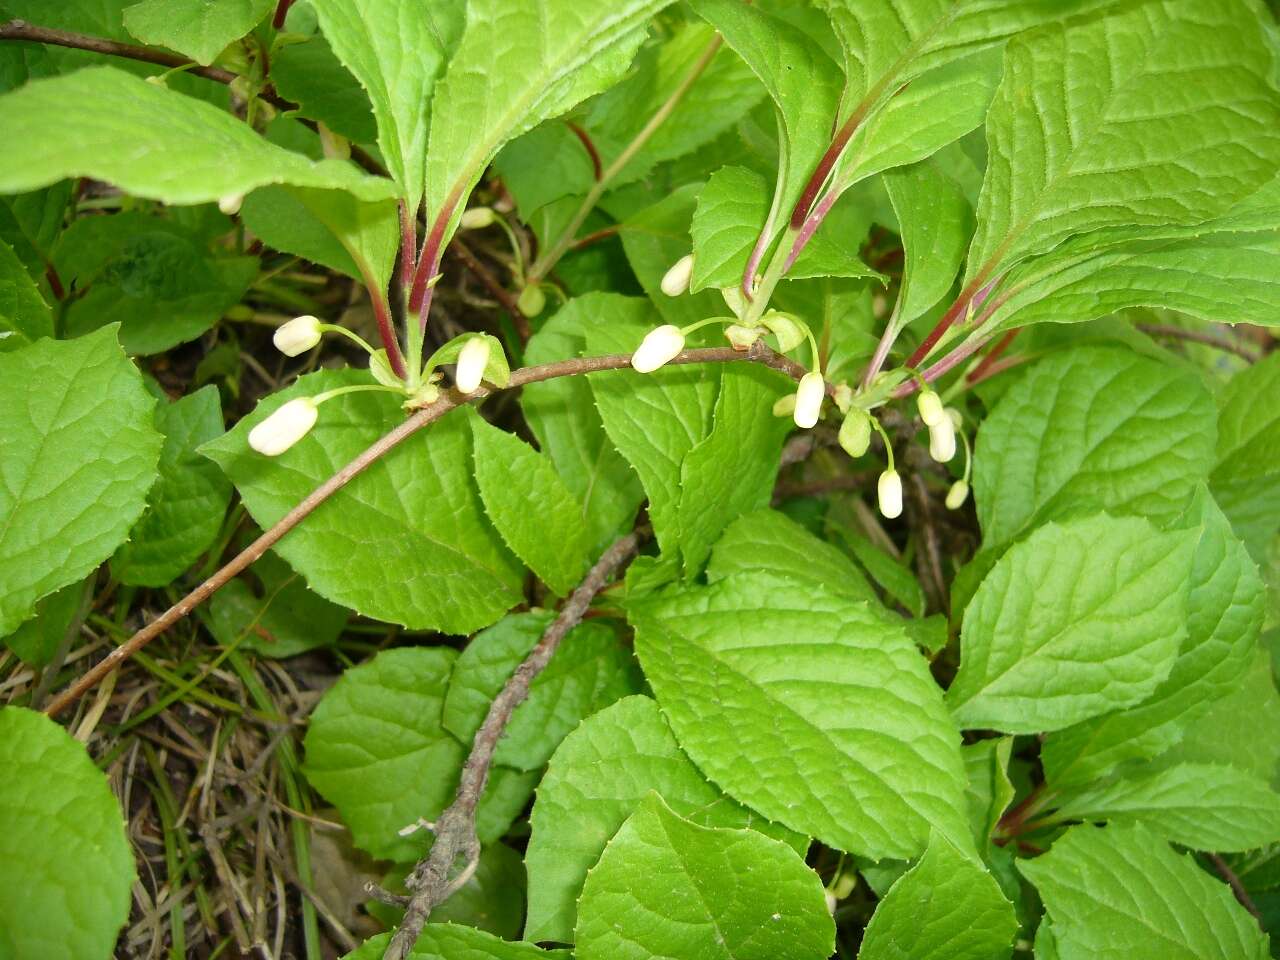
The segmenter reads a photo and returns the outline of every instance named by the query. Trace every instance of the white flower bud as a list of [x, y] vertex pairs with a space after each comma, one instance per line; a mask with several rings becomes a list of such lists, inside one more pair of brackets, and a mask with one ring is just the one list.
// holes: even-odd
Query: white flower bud
[[455, 383], [458, 390], [466, 395], [472, 393], [479, 388], [489, 361], [491, 349], [490, 341], [485, 337], [477, 336], [469, 339], [462, 347], [458, 357], [455, 373]]
[[666, 324], [651, 330], [631, 357], [631, 365], [639, 373], [650, 373], [658, 369], [676, 357], [684, 348], [685, 340], [680, 328], [670, 324]]
[[794, 413], [796, 405], [796, 394], [793, 392], [785, 395], [777, 400], [772, 407], [772, 414], [776, 417], [792, 417]]
[[462, 215], [459, 222], [459, 227], [464, 230], [482, 229], [494, 224], [496, 216], [493, 210], [485, 205], [468, 209]]
[[540, 286], [535, 284], [524, 287], [517, 300], [517, 308], [528, 317], [535, 317], [541, 314], [545, 306], [546, 298]]
[[320, 322], [315, 316], [305, 315], [294, 318], [277, 328], [273, 336], [274, 346], [287, 356], [295, 357], [315, 347], [321, 340]]
[[948, 510], [957, 510], [964, 504], [968, 497], [969, 491], [969, 484], [963, 480], [958, 480], [950, 488], [945, 499], [945, 505]]
[[796, 425], [804, 429], [812, 428], [818, 421], [825, 396], [825, 382], [820, 372], [812, 371], [802, 377], [795, 393], [796, 403], [793, 417]]
[[244, 198], [244, 194], [229, 194], [220, 198], [218, 202], [218, 208], [225, 216], [234, 216], [240, 211]]
[[850, 457], [857, 458], [863, 456], [870, 448], [872, 426], [869, 415], [861, 409], [852, 409], [845, 418], [838, 435], [838, 442]]
[[931, 458], [940, 463], [948, 462], [956, 455], [956, 441], [955, 430], [950, 418], [944, 415], [934, 424], [929, 427], [930, 441], [929, 447]]
[[268, 456], [278, 456], [298, 442], [313, 428], [318, 416], [318, 406], [311, 397], [302, 397], [288, 401], [250, 431], [248, 438], [249, 446], [259, 453]]
[[694, 263], [693, 254], [687, 254], [675, 262], [663, 277], [660, 285], [663, 293], [670, 297], [676, 297], [687, 291], [691, 279]]
[[760, 337], [763, 331], [758, 327], [750, 327], [739, 324], [732, 324], [725, 328], [725, 334], [734, 349], [742, 351], [748, 350]]
[[963, 417], [959, 410], [953, 407], [947, 407], [946, 412], [956, 431], [961, 430], [963, 423]]
[[920, 417], [926, 426], [932, 427], [946, 416], [940, 397], [936, 392], [930, 389], [925, 389], [918, 395], [917, 404]]
[[877, 489], [879, 509], [883, 516], [889, 519], [897, 518], [902, 512], [902, 485], [900, 477], [896, 470], [890, 469], [883, 472], [879, 477]]

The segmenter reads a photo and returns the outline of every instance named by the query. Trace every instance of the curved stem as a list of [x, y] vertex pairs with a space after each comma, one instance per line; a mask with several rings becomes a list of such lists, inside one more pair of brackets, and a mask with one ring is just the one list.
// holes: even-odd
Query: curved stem
[[[467, 397], [451, 390], [394, 428], [330, 477], [244, 550], [162, 614], [108, 654], [50, 702], [44, 713], [53, 717], [67, 708], [133, 655], [205, 602], [221, 587], [242, 572], [334, 494], [399, 444], [457, 407], [501, 391], [483, 387]], [[748, 361], [758, 363], [779, 371], [798, 381], [807, 371], [801, 366], [759, 341], [746, 351], [737, 351], [731, 347], [685, 350], [669, 363], [675, 365]], [[562, 377], [630, 368], [631, 354], [620, 354], [558, 361], [514, 370], [505, 390]]]

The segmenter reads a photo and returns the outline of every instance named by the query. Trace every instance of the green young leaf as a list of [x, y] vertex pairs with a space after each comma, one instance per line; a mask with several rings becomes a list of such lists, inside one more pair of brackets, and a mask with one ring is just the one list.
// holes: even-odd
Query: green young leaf
[[[619, 643], [613, 630], [600, 623], [583, 623], [569, 632], [547, 667], [534, 679], [527, 699], [515, 709], [494, 755], [494, 763], [531, 772], [544, 766], [563, 738], [586, 718], [639, 689], [640, 679], [632, 657]], [[443, 725], [461, 741], [469, 742], [483, 721], [494, 698], [542, 636], [554, 617], [546, 612], [513, 614], [474, 637], [461, 655], [452, 676], [444, 706]]]
[[241, 299], [259, 272], [259, 262], [253, 257], [211, 257], [207, 239], [175, 222], [139, 212], [127, 212], [115, 215], [78, 218], [61, 236], [53, 254], [53, 265], [65, 286], [84, 292], [65, 307], [64, 332], [74, 337], [117, 321], [120, 325], [120, 340], [126, 351], [133, 354], [157, 353], [200, 336]]
[[[414, 861], [429, 847], [429, 832], [419, 829], [406, 835], [400, 832], [424, 819], [433, 820], [452, 801], [467, 749], [442, 726], [442, 711], [451, 672], [457, 656], [453, 650], [437, 647], [388, 649], [362, 665], [347, 670], [315, 708], [305, 740], [305, 772], [312, 785], [339, 810], [357, 845], [378, 859]], [[493, 770], [480, 805], [477, 828], [483, 843], [500, 837], [524, 805], [537, 779], [499, 766]]]
[[809, 586], [834, 593], [854, 601], [863, 600], [878, 604], [878, 597], [858, 567], [838, 548], [818, 538], [784, 514], [771, 510], [761, 510], [743, 516], [729, 525], [715, 546], [706, 572], [708, 582], [714, 583], [737, 574], [760, 572], [790, 580], [799, 586]]
[[45, 273], [53, 245], [63, 228], [66, 208], [72, 196], [74, 185], [72, 181], [62, 181], [48, 188], [12, 196], [0, 196], [0, 239], [12, 247], [18, 258], [33, 279], [37, 279]]
[[775, 104], [778, 123], [779, 156], [777, 180], [765, 230], [771, 240], [782, 229], [805, 184], [830, 140], [832, 120], [836, 113], [842, 81], [838, 65], [800, 29], [751, 5], [732, 0], [693, 0], [691, 5], [697, 14], [710, 22], [756, 74]]
[[250, 567], [255, 584], [244, 577], [234, 579], [214, 594], [209, 603], [207, 621], [213, 636], [224, 646], [248, 650], [266, 657], [284, 658], [335, 643], [349, 619], [349, 611], [320, 597], [310, 590], [300, 576], [275, 554], [267, 553]]
[[111, 956], [119, 931], [128, 918], [135, 872], [121, 809], [106, 780], [80, 744], [46, 716], [17, 706], [0, 709], [0, 766], [6, 773], [0, 784], [0, 955], [15, 958], [38, 957], [50, 960], [104, 960]]
[[[319, 595], [372, 617], [413, 627], [462, 634], [489, 625], [519, 601], [522, 567], [507, 551], [485, 517], [471, 474], [470, 409], [448, 415], [328, 499], [276, 548]], [[226, 435], [202, 448], [231, 477], [255, 521], [266, 530], [312, 490], [404, 419], [398, 401], [388, 393], [360, 392], [335, 398], [323, 404], [317, 426], [295, 446], [278, 458], [266, 458], [247, 447], [247, 431], [288, 400], [367, 381], [367, 374], [350, 371], [314, 373], [268, 398]]]
[[[608, 437], [594, 401], [590, 384], [582, 377], [567, 377], [525, 386], [520, 393], [521, 409], [543, 453], [549, 456], [565, 486], [582, 505], [582, 519], [587, 528], [588, 552], [598, 556], [632, 521], [644, 495], [637, 476]], [[648, 311], [642, 301], [613, 294], [590, 294], [570, 301], [531, 338], [525, 349], [525, 363], [538, 364], [582, 355], [586, 348], [586, 332], [592, 324], [611, 325], [618, 316], [638, 315], [648, 322]]]
[[1187, 634], [1172, 670], [1152, 695], [1136, 707], [1096, 718], [1046, 737], [1040, 754], [1047, 780], [1057, 788], [1086, 786], [1128, 761], [1153, 757], [1177, 743], [1185, 730], [1209, 710], [1214, 701], [1233, 692], [1250, 667], [1263, 623], [1265, 588], [1253, 562], [1213, 500], [1202, 490], [1189, 514], [1199, 534], [1193, 557], [1187, 605]]
[[710, 434], [690, 450], [680, 466], [679, 536], [685, 574], [693, 577], [700, 572], [715, 543], [729, 524], [743, 515], [768, 506], [776, 479], [783, 441], [791, 427], [785, 418], [772, 417], [771, 409], [777, 398], [793, 390], [790, 380], [777, 373], [755, 365], [731, 365], [722, 371]]
[[123, 22], [129, 33], [145, 44], [168, 47], [204, 65], [210, 64], [229, 44], [250, 32], [275, 6], [272, 0], [221, 0], [217, 3], [210, 3], [205, 0], [143, 0], [124, 9]]
[[1087, 346], [1055, 353], [1032, 367], [1001, 399], [978, 432], [972, 485], [986, 545], [1006, 544], [1040, 522], [1090, 510], [1141, 514], [1158, 523], [1173, 520], [1183, 511], [1213, 463], [1213, 403], [1196, 374], [1114, 347]]
[[415, 211], [423, 194], [427, 149], [428, 117], [433, 90], [461, 33], [465, 17], [461, 4], [437, 3], [407, 6], [398, 0], [312, 0], [326, 38], [334, 52], [367, 92], [378, 125], [378, 145], [409, 209]]
[[92, 582], [95, 578], [91, 575], [87, 582], [69, 584], [37, 603], [33, 617], [0, 641], [28, 665], [41, 668], [53, 662], [62, 644], [68, 641], [68, 632], [74, 628], [77, 632], [87, 610], [87, 601], [92, 599]]
[[962, 188], [935, 163], [925, 162], [884, 173], [883, 181], [899, 225], [905, 256], [902, 287], [894, 311], [894, 322], [905, 326], [934, 307], [950, 290], [961, 265], [973, 226], [973, 214]]
[[159, 461], [159, 478], [148, 496], [146, 513], [130, 532], [129, 540], [118, 548], [111, 561], [112, 574], [125, 585], [166, 586], [188, 568], [212, 544], [221, 528], [232, 488], [217, 466], [195, 452], [197, 447], [224, 432], [218, 388], [210, 385], [173, 403], [161, 404], [156, 410], [155, 424], [165, 438]]
[[1019, 926], [1013, 908], [990, 873], [976, 860], [962, 852], [943, 837], [934, 834], [922, 859], [892, 886], [875, 911], [866, 929], [858, 956], [862, 960], [984, 960], [1007, 955]]
[[138, 371], [119, 348], [115, 326], [73, 341], [42, 340], [21, 350], [0, 355], [0, 462], [5, 463], [5, 481], [0, 486], [0, 637], [10, 633], [32, 614], [36, 600], [84, 577], [112, 553], [144, 510], [147, 492], [154, 481], [163, 438], [152, 427], [154, 401], [143, 386]]
[[0, 159], [0, 191], [10, 193], [32, 190], [69, 177], [90, 177], [107, 181], [136, 196], [177, 204], [207, 203], [273, 183], [348, 191], [365, 200], [379, 200], [394, 194], [391, 182], [363, 174], [346, 162], [330, 159], [317, 162], [271, 145], [241, 121], [212, 105], [174, 92], [109, 66], [96, 66], [62, 76], [34, 81], [0, 98], [10, 144]]
[[526, 856], [529, 884], [528, 919], [524, 936], [534, 940], [571, 942], [583, 883], [609, 841], [650, 791], [656, 791], [675, 812], [706, 826], [757, 829], [803, 853], [808, 842], [723, 796], [716, 788], [707, 782], [680, 748], [656, 704], [645, 696], [628, 697], [587, 718], [558, 747], [540, 784], [531, 816], [532, 835]]
[[890, 555], [857, 531], [839, 525], [835, 530], [870, 578], [892, 599], [903, 606], [913, 617], [920, 618], [924, 616], [926, 603], [922, 587], [911, 570], [900, 560]]
[[581, 960], [648, 960], [653, 957], [697, 957], [709, 960], [823, 960], [834, 948], [834, 924], [826, 906], [821, 881], [789, 847], [753, 831], [705, 828], [682, 818], [651, 792], [608, 844], [598, 864], [589, 872], [580, 901], [575, 956]]
[[1008, 769], [1013, 743], [1013, 737], [1003, 737], [998, 739], [988, 739], [965, 745], [962, 750], [968, 781], [967, 795], [971, 826], [979, 849], [986, 849], [988, 841], [1001, 817], [1015, 796], [1015, 789], [1009, 777]]
[[[1196, 223], [1216, 217], [1273, 177], [1280, 160], [1280, 96], [1268, 81], [1273, 56], [1256, 14], [1240, 0], [1156, 0], [1100, 16], [1051, 25], [1013, 40], [1006, 49], [1005, 76], [986, 124], [990, 157], [969, 264], [969, 277], [988, 276], [998, 267], [1047, 250], [1073, 234], [1110, 227]], [[1168, 90], [1177, 89], [1181, 95], [1171, 101]]]
[[[649, 500], [649, 516], [662, 552], [675, 556], [679, 551], [681, 526], [682, 466], [687, 455], [712, 434], [712, 416], [722, 371], [673, 366], [648, 375], [629, 371], [600, 372], [588, 377], [608, 437], [637, 472]], [[585, 331], [588, 354], [630, 353], [637, 348], [647, 332], [658, 324], [651, 307], [643, 301], [635, 300], [623, 311], [621, 303], [608, 326], [592, 326]]]
[[1140, 823], [1158, 836], [1194, 849], [1216, 851], [1242, 851], [1280, 842], [1280, 796], [1264, 780], [1226, 765], [1189, 763], [1176, 765], [1149, 775], [1121, 779], [1084, 789], [1063, 799], [1053, 819], [1107, 821], [1116, 824]]
[[[545, 951], [530, 943], [505, 941], [483, 931], [450, 923], [434, 923], [426, 925], [405, 960], [569, 960], [566, 951]], [[366, 940], [358, 949], [346, 955], [342, 960], [382, 960], [392, 935], [385, 933]]]
[[582, 506], [564, 484], [550, 459], [509, 433], [475, 417], [471, 419], [475, 478], [488, 516], [508, 546], [558, 595], [567, 596], [577, 585], [590, 563], [587, 553], [587, 532], [582, 515]]
[[987, 576], [967, 608], [963, 624], [961, 666], [948, 693], [948, 702], [960, 726], [1026, 733], [1057, 730], [1116, 709], [1136, 705], [1151, 695], [1168, 675], [1186, 633], [1186, 604], [1189, 570], [1199, 531], [1162, 533], [1144, 519], [1098, 516], [1041, 526], [1024, 541], [1011, 547]]
[[1246, 542], [1254, 558], [1264, 558], [1271, 540], [1280, 526], [1280, 358], [1272, 355], [1234, 376], [1219, 396], [1218, 441], [1216, 461], [1210, 480], [1211, 489], [1238, 534]]
[[0, 239], [0, 351], [11, 350], [54, 334], [52, 312], [12, 247]]
[[1229, 888], [1202, 871], [1188, 855], [1178, 855], [1159, 837], [1140, 826], [1097, 828], [1086, 825], [1073, 828], [1056, 841], [1048, 853], [1032, 861], [1019, 861], [1018, 868], [1036, 887], [1045, 902], [1060, 960], [1123, 960], [1156, 954], [1170, 960], [1266, 960], [1269, 956], [1267, 940], [1254, 919], [1236, 901]]
[[887, 615], [866, 604], [767, 574], [747, 573], [725, 578], [706, 588], [685, 586], [632, 609], [637, 655], [682, 745], [703, 771], [734, 797], [789, 826], [837, 848], [871, 857], [912, 857], [924, 849], [932, 826], [963, 847], [970, 845], [958, 735], [925, 664], [906, 632]]
[[514, 6], [505, 0], [474, 0], [468, 5], [466, 28], [434, 96], [427, 170], [427, 208], [431, 218], [457, 217], [469, 192], [502, 145], [546, 120], [564, 113], [583, 100], [611, 86], [624, 73], [643, 38], [648, 20], [672, 0], [616, 0], [608, 4], [585, 6], [569, 0], [532, 0]]
[[354, 76], [345, 68], [323, 36], [317, 33], [305, 41], [281, 45], [271, 60], [270, 75], [278, 93], [284, 98], [299, 104], [298, 114], [323, 123], [334, 132], [358, 143], [372, 143], [378, 135], [369, 97]]

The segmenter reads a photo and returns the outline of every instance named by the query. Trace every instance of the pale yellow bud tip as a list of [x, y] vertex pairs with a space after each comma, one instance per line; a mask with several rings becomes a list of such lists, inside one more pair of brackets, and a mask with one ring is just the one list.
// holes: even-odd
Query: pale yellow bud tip
[[240, 211], [244, 198], [244, 194], [230, 194], [220, 198], [218, 202], [218, 208], [224, 215], [231, 216], [235, 215]]
[[632, 356], [631, 365], [639, 373], [650, 373], [660, 368], [673, 359], [684, 349], [685, 340], [683, 334], [679, 328], [669, 323], [658, 327], [649, 332]]
[[320, 342], [321, 336], [320, 321], [315, 316], [303, 315], [287, 322], [278, 328], [273, 335], [273, 342], [277, 349], [287, 356], [295, 357], [313, 348]]
[[496, 220], [496, 216], [493, 210], [486, 206], [469, 208], [462, 215], [459, 222], [460, 229], [467, 230], [483, 229], [493, 224]]
[[458, 391], [468, 395], [478, 389], [489, 361], [491, 346], [489, 341], [486, 337], [477, 336], [469, 339], [463, 346], [459, 354], [455, 374], [455, 381]]
[[676, 297], [687, 291], [691, 279], [694, 262], [693, 254], [687, 254], [676, 261], [663, 277], [660, 285], [663, 293], [670, 297]]
[[958, 480], [950, 488], [945, 499], [945, 505], [948, 510], [956, 510], [963, 506], [969, 495], [969, 484], [963, 480]]
[[890, 469], [883, 472], [879, 477], [877, 489], [879, 509], [883, 516], [889, 519], [897, 518], [902, 512], [902, 485], [900, 477], [895, 470]]
[[918, 394], [917, 405], [920, 417], [926, 426], [932, 427], [946, 416], [940, 397], [935, 391], [927, 389]]
[[278, 456], [300, 441], [313, 427], [318, 417], [318, 407], [310, 396], [288, 401], [250, 431], [248, 438], [249, 446], [259, 453], [268, 456]]

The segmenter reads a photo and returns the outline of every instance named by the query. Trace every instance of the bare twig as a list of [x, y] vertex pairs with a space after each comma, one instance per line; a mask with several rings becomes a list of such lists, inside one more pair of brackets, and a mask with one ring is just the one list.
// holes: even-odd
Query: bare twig
[[[416, 941], [434, 908], [467, 882], [474, 871], [481, 850], [475, 827], [475, 813], [486, 784], [493, 755], [515, 709], [527, 698], [532, 681], [545, 669], [566, 634], [580, 622], [594, 597], [634, 555], [639, 545], [639, 535], [635, 531], [619, 539], [601, 556], [563, 606], [555, 620], [496, 697], [474, 739], [471, 752], [463, 768], [454, 801], [435, 822], [435, 836], [429, 856], [420, 861], [405, 883], [412, 893], [401, 924], [389, 944], [383, 960], [404, 960]], [[450, 875], [461, 857], [463, 865], [456, 877]]]
[[480, 282], [492, 296], [496, 299], [512, 318], [513, 323], [522, 342], [527, 342], [532, 334], [528, 319], [518, 305], [516, 300], [487, 267], [481, 262], [461, 239], [455, 236], [449, 249]]
[[1174, 339], [1202, 344], [1233, 354], [1250, 363], [1255, 363], [1260, 359], [1256, 352], [1243, 345], [1207, 332], [1160, 324], [1138, 324], [1138, 329], [1151, 336], [1168, 339]]
[[1256, 920], [1261, 921], [1262, 917], [1259, 909], [1242, 882], [1237, 875], [1220, 855], [1216, 853], [1209, 853], [1208, 857], [1218, 872], [1231, 888], [1237, 900]]
[[[114, 669], [211, 597], [216, 591], [247, 568], [330, 497], [400, 443], [460, 405], [498, 391], [483, 388], [468, 397], [454, 392], [423, 408], [374, 443], [316, 489], [248, 547], [157, 618], [111, 652], [49, 704], [44, 713], [54, 717], [109, 675]], [[685, 350], [670, 362], [675, 365], [746, 361], [760, 363], [799, 381], [806, 369], [759, 341], [745, 352], [728, 347]], [[629, 368], [631, 356], [626, 354], [563, 360], [514, 370], [506, 389], [514, 389], [528, 384], [562, 377]]]

